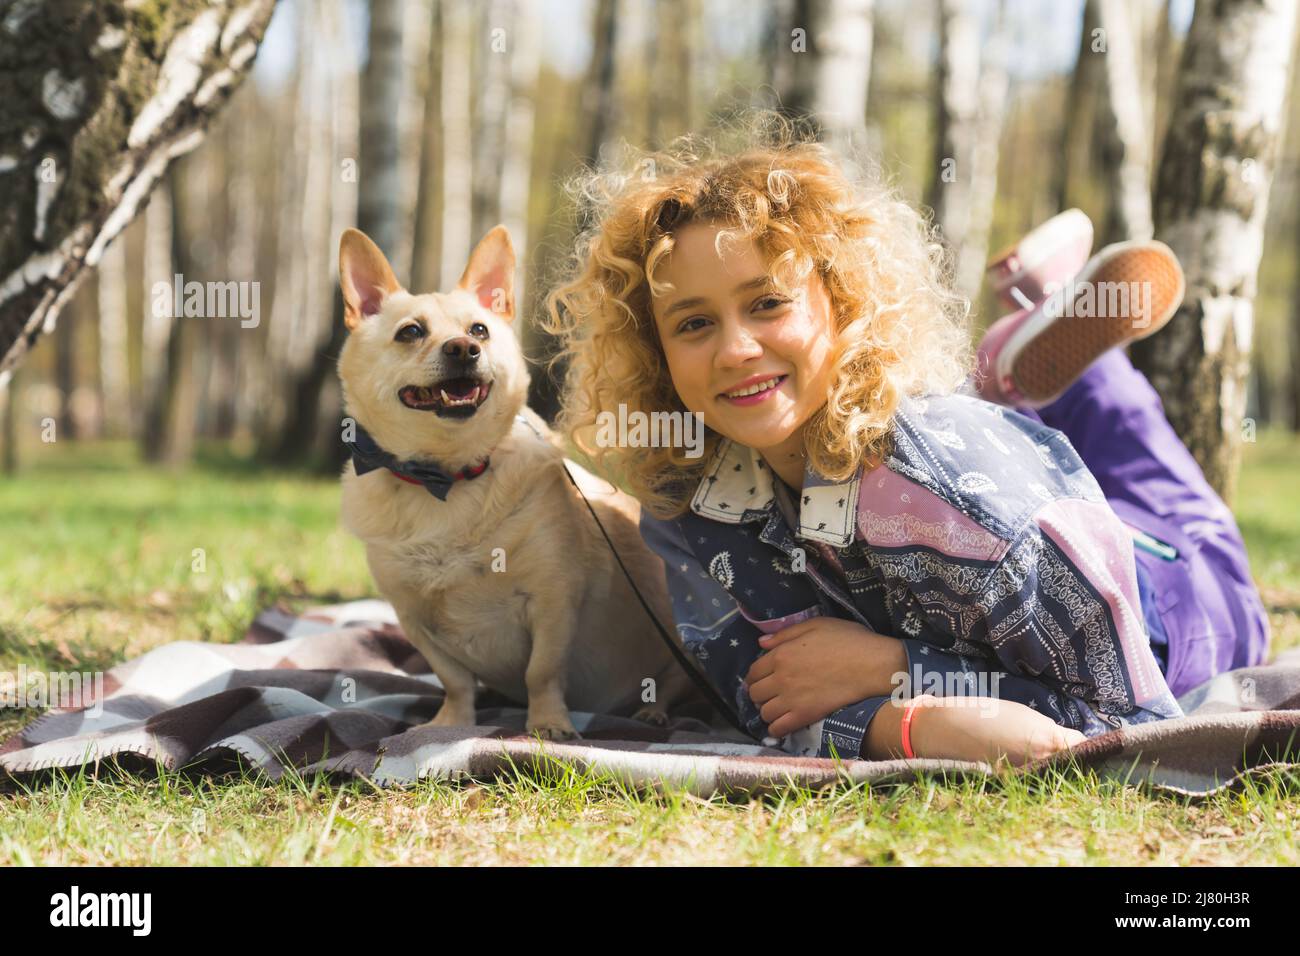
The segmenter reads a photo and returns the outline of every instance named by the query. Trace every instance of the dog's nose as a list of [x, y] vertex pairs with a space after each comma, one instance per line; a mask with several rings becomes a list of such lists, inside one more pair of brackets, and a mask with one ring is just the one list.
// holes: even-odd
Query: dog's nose
[[447, 340], [442, 347], [443, 354], [450, 358], [466, 363], [472, 363], [478, 360], [481, 351], [479, 343], [468, 336], [462, 336]]

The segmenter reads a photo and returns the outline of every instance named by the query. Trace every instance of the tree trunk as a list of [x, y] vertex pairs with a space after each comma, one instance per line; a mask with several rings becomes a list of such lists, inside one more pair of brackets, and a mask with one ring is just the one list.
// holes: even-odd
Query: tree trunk
[[107, 247], [97, 269], [99, 312], [99, 357], [101, 392], [104, 411], [104, 430], [109, 437], [123, 437], [129, 434], [132, 421], [128, 337], [127, 259], [125, 238], [119, 238]]
[[978, 294], [984, 276], [995, 203], [998, 195], [998, 175], [1000, 144], [1004, 123], [1009, 85], [1006, 59], [1008, 46], [1004, 0], [998, 4], [993, 32], [984, 46], [978, 84], [978, 121], [973, 135], [972, 154], [969, 166], [970, 183], [968, 228], [957, 253], [957, 287], [961, 293], [973, 300]]
[[6, 383], [0, 386], [0, 402], [3, 406], [3, 434], [0, 438], [3, 449], [3, 457], [0, 461], [0, 471], [9, 476], [16, 474], [18, 466], [17, 427], [18, 408], [20, 403], [20, 383], [23, 377], [16, 373], [11, 375]]
[[[442, 199], [441, 281], [445, 284], [457, 281], [467, 263], [473, 239], [471, 190], [474, 164], [471, 110], [472, 89], [469, 52], [473, 39], [472, 11], [464, 0], [442, 0], [443, 34], [440, 42], [442, 62], [441, 84], [443, 188]], [[370, 184], [363, 182], [363, 196]]]
[[1100, 70], [1097, 58], [1101, 54], [1098, 49], [1100, 35], [1099, 12], [1095, 0], [1085, 0], [1080, 42], [1075, 66], [1070, 81], [1064, 110], [1060, 120], [1060, 148], [1052, 189], [1057, 212], [1071, 207], [1070, 186], [1076, 175], [1083, 149], [1088, 144], [1084, 131], [1091, 129], [1095, 111]]
[[788, 114], [810, 118], [818, 131], [821, 139], [847, 156], [864, 145], [866, 108], [872, 56], [874, 0], [826, 0], [822, 2], [799, 1], [796, 5], [791, 39], [793, 58], [788, 76], [789, 88], [777, 90]]
[[[400, 15], [401, 2], [384, 0], [398, 11], [372, 9], [370, 63], [380, 75], [363, 81], [362, 96], [398, 96], [399, 102], [374, 101], [374, 108], [387, 122], [383, 133], [376, 118], [363, 116], [358, 201], [368, 204], [363, 214], [341, 181], [337, 157], [354, 155], [352, 129], [358, 114], [348, 90], [355, 74], [339, 65], [347, 61], [343, 40], [343, 6], [336, 0], [318, 6], [320, 27], [313, 31], [313, 42], [329, 54], [314, 60], [308, 97], [315, 120], [308, 121], [305, 137], [309, 144], [300, 220], [295, 224], [296, 252], [302, 258], [295, 272], [303, 282], [301, 291], [288, 301], [302, 319], [293, 326], [292, 352], [283, 370], [285, 417], [270, 450], [270, 458], [285, 464], [303, 464], [318, 450], [332, 450], [337, 444], [339, 410], [323, 408], [323, 390], [343, 343], [343, 318], [337, 271], [337, 236], [357, 217], [365, 230], [369, 215], [378, 217], [373, 235], [401, 236], [400, 202], [377, 201], [366, 192], [373, 179], [375, 188], [388, 189], [401, 182], [397, 145], [397, 124], [402, 86], [391, 82], [392, 59], [396, 61], [398, 77], [404, 77], [400, 26], [394, 35], [391, 17]], [[368, 145], [364, 137], [367, 130], [376, 140]], [[327, 443], [323, 428], [336, 440]], [[314, 199], [328, 193], [328, 203]]]
[[[616, 0], [597, 0], [592, 23], [592, 52], [579, 96], [579, 109], [587, 124], [582, 162], [592, 166], [598, 164], [601, 148], [612, 134], [614, 123], [615, 95], [615, 58], [618, 24]], [[566, 373], [564, 366], [553, 369], [548, 365], [557, 347], [553, 338], [545, 336], [530, 356], [537, 363], [531, 379], [529, 405], [546, 420], [553, 420], [560, 409], [560, 385]], [[576, 232], [581, 233], [591, 226], [591, 209], [582, 202], [577, 209]]]
[[[97, 266], [106, 247], [134, 216], [171, 161], [200, 143], [207, 123], [250, 68], [276, 0], [235, 0], [221, 7], [197, 0], [155, 0], [147, 5], [120, 0], [52, 0], [39, 15], [35, 4], [9, 5], [0, 39], [0, 127], [7, 135], [0, 147], [0, 179], [17, 199], [0, 209], [0, 379], [6, 378], [43, 331], [49, 331], [88, 267]], [[15, 185], [36, 182], [35, 190]]]
[[65, 321], [59, 324], [54, 333], [55, 343], [55, 382], [59, 396], [59, 409], [57, 417], [57, 435], [59, 439], [74, 440], [78, 438], [78, 418], [73, 414], [74, 394], [78, 380], [77, 371], [77, 346], [78, 318], [83, 318], [85, 313], [84, 302], [79, 295], [73, 297], [67, 307], [69, 313]]
[[647, 54], [650, 82], [646, 97], [647, 111], [647, 140], [653, 148], [661, 148], [676, 135], [695, 129], [693, 104], [696, 79], [692, 65], [701, 28], [690, 0], [662, 0], [653, 5], [653, 14]]
[[475, 242], [500, 221], [501, 184], [506, 153], [507, 116], [510, 100], [510, 63], [519, 35], [517, 28], [517, 4], [511, 0], [490, 0], [482, 8], [483, 20], [476, 30], [478, 61], [473, 145], [471, 238]]
[[[202, 318], [186, 317], [183, 308], [176, 310], [172, 292], [175, 275], [181, 275], [183, 283], [191, 281], [196, 272], [189, 254], [192, 223], [187, 223], [183, 191], [177, 167], [173, 166], [169, 172], [166, 187], [167, 204], [160, 203], [161, 193], [150, 203], [150, 211], [158, 203], [158, 217], [149, 217], [148, 226], [158, 231], [148, 242], [158, 244], [152, 251], [153, 268], [145, 273], [151, 313], [160, 323], [155, 327], [152, 353], [155, 369], [152, 378], [151, 399], [147, 407], [142, 446], [143, 456], [147, 461], [177, 464], [189, 459], [193, 450], [195, 338]], [[155, 283], [166, 283], [165, 304], [151, 293]], [[162, 254], [161, 245], [165, 240], [168, 245], [167, 255]], [[157, 268], [164, 264], [168, 267], [164, 274]], [[165, 225], [160, 221], [163, 216], [169, 218]]]
[[[1101, 61], [1103, 79], [1098, 120], [1102, 130], [1102, 163], [1103, 183], [1107, 199], [1107, 214], [1099, 245], [1124, 240], [1150, 238], [1152, 234], [1149, 153], [1147, 136], [1146, 97], [1137, 65], [1135, 37], [1137, 32], [1125, 0], [1088, 0], [1098, 5], [1098, 21], [1105, 32], [1106, 51]], [[1138, 27], [1142, 23], [1138, 9]]]
[[529, 213], [534, 146], [535, 91], [538, 85], [541, 56], [541, 13], [537, 0], [520, 0], [515, 15], [516, 28], [511, 41], [509, 71], [510, 93], [505, 122], [506, 138], [500, 186], [499, 207], [500, 220], [510, 232], [516, 255], [516, 271], [514, 281], [521, 313], [526, 318], [531, 315], [529, 307], [533, 301], [529, 285], [531, 281], [529, 233]]
[[589, 117], [584, 157], [592, 165], [598, 160], [600, 149], [610, 137], [614, 126], [615, 92], [614, 82], [617, 29], [617, 0], [596, 0], [595, 18], [593, 22], [593, 50], [581, 94], [582, 99], [581, 108], [583, 115]]
[[939, 59], [935, 103], [935, 151], [927, 201], [934, 214], [934, 220], [957, 261], [971, 231], [975, 144], [979, 123], [980, 40], [978, 20], [970, 0], [939, 0]]
[[1202, 468], [1210, 484], [1230, 503], [1234, 495], [1241, 451], [1241, 431], [1253, 327], [1253, 302], [1278, 130], [1287, 85], [1297, 8], [1288, 0], [1223, 0], [1197, 5], [1183, 55], [1171, 119], [1154, 195], [1156, 233], [1179, 257], [1187, 276], [1187, 293], [1177, 315], [1162, 332], [1133, 344], [1130, 355], [1161, 395], [1167, 417]]
[[433, 0], [429, 25], [428, 58], [421, 75], [424, 109], [420, 132], [420, 153], [415, 212], [413, 249], [410, 288], [420, 292], [441, 290], [442, 196], [443, 184], [443, 143], [441, 98], [442, 82], [443, 3]]
[[172, 297], [167, 294], [165, 303], [156, 302], [151, 290], [156, 283], [172, 284], [175, 271], [173, 259], [173, 223], [171, 190], [165, 186], [151, 195], [145, 216], [144, 283], [144, 322], [142, 332], [141, 361], [143, 402], [140, 432], [143, 458], [154, 462], [162, 457], [165, 441], [166, 411], [170, 398], [170, 344], [173, 338], [173, 324], [179, 320], [172, 315]]

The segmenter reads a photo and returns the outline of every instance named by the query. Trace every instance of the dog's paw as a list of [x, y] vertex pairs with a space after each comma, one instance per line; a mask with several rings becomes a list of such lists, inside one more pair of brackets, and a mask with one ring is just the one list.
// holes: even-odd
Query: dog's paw
[[544, 740], [559, 742], [570, 740], [578, 740], [583, 739], [570, 722], [566, 721], [562, 723], [557, 721], [534, 725], [530, 724], [527, 728], [527, 732], [531, 735], [538, 735]]
[[648, 706], [640, 709], [633, 715], [633, 719], [644, 722], [650, 725], [663, 728], [667, 726], [670, 719], [667, 713], [663, 709], [652, 706]]
[[475, 726], [477, 721], [476, 713], [473, 707], [448, 706], [445, 702], [434, 717], [425, 726], [452, 727]]

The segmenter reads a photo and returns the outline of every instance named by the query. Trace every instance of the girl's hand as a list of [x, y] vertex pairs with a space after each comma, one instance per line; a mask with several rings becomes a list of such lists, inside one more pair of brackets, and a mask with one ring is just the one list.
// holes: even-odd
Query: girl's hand
[[760, 646], [768, 651], [755, 661], [745, 676], [745, 686], [773, 737], [781, 737], [807, 726], [846, 706], [870, 697], [891, 693], [896, 684], [893, 677], [906, 671], [907, 659], [903, 642], [876, 633], [852, 621], [817, 616], [759, 639]]
[[913, 751], [916, 756], [988, 762], [995, 766], [1008, 763], [1015, 767], [1043, 758], [1084, 741], [1087, 737], [1079, 731], [1064, 727], [1038, 711], [1017, 702], [984, 697], [936, 697], [927, 695], [913, 715], [910, 733]]

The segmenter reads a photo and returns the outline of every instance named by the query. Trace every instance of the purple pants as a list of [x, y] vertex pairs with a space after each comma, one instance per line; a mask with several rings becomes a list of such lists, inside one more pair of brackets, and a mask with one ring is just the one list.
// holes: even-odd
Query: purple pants
[[1144, 375], [1133, 367], [1123, 348], [1113, 348], [1097, 359], [1056, 401], [1036, 411], [1018, 406], [1015, 411], [1064, 432], [1094, 476], [1115, 512], [1126, 523], [1176, 548], [1175, 561], [1136, 548], [1136, 558], [1149, 574], [1168, 643], [1167, 682], [1176, 697], [1223, 671], [1263, 663], [1269, 644], [1269, 621], [1250, 573], [1244, 542], [1231, 511], [1206, 480], [1200, 468], [1165, 417], [1162, 402]]

